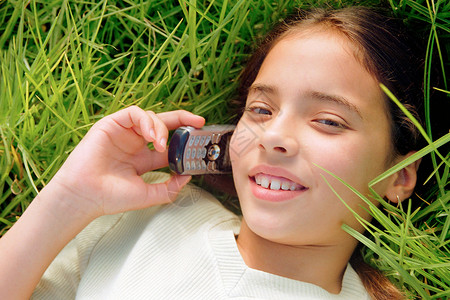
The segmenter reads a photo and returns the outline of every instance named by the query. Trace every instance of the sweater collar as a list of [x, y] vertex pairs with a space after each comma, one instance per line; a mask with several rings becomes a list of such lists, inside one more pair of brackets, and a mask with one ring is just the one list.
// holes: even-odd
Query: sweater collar
[[344, 274], [342, 288], [340, 294], [331, 294], [316, 285], [295, 280], [276, 275], [250, 268], [245, 263], [238, 249], [235, 237], [239, 232], [239, 222], [235, 221], [222, 223], [210, 230], [209, 235], [209, 240], [213, 249], [225, 291], [225, 293], [231, 297], [244, 297], [274, 299], [356, 299], [370, 299], [362, 284], [360, 278], [349, 264]]

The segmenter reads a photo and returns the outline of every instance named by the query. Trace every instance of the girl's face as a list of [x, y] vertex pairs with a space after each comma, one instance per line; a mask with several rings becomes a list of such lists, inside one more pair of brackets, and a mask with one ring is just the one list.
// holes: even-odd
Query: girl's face
[[[362, 231], [361, 227], [350, 211], [339, 199], [328, 185], [326, 179], [348, 205], [366, 219], [370, 218], [362, 207], [366, 206], [363, 201], [341, 183], [316, 166], [321, 167], [333, 173], [364, 194], [369, 195], [368, 182], [386, 170], [391, 152], [389, 119], [386, 111], [383, 94], [376, 80], [356, 59], [353, 45], [339, 34], [315, 30], [313, 34], [297, 33], [286, 36], [274, 46], [265, 59], [257, 76], [249, 91], [245, 112], [239, 122], [232, 139], [230, 151], [233, 167], [233, 174], [246, 226], [257, 235], [272, 241], [294, 245], [331, 245], [340, 243], [349, 237], [340, 227], [344, 223]], [[376, 186], [376, 191], [383, 197], [387, 186], [384, 182]]]

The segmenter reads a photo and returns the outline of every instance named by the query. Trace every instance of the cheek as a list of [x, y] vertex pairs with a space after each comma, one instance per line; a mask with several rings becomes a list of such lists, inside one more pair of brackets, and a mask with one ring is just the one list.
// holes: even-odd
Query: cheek
[[352, 166], [356, 161], [354, 160], [359, 160], [360, 151], [356, 142], [352, 142], [353, 138], [343, 138], [338, 136], [331, 138], [328, 136], [322, 136], [319, 134], [313, 132], [309, 137], [304, 137], [307, 142], [303, 144], [304, 149], [303, 153], [310, 156], [308, 160], [331, 172], [335, 173], [340, 176], [339, 174], [344, 175], [349, 168], [350, 170]]
[[237, 125], [230, 141], [230, 145], [229, 150], [230, 158], [234, 169], [235, 165], [238, 165], [238, 162], [241, 161], [246, 154], [255, 143], [256, 137], [257, 139], [257, 134], [254, 129], [250, 128], [245, 122], [239, 121]]
[[[348, 208], [341, 202], [342, 200], [367, 221], [370, 217], [365, 210], [367, 206], [364, 201], [354, 192], [345, 185], [347, 184], [363, 195], [371, 199], [368, 184], [378, 173], [378, 168], [373, 165], [371, 161], [376, 159], [367, 147], [358, 147], [353, 144], [342, 144], [331, 151], [327, 150], [321, 151], [321, 154], [317, 153], [315, 159], [315, 163], [333, 174], [331, 175], [323, 171], [316, 168], [316, 182], [320, 197], [329, 209], [335, 213], [339, 217], [335, 219], [338, 223], [344, 223], [348, 224], [354, 228], [360, 228], [358, 223]], [[334, 177], [335, 175], [344, 181], [343, 183]]]
[[[378, 175], [384, 171], [386, 153], [383, 141], [378, 144], [357, 138], [353, 139], [341, 140], [338, 142], [323, 143], [314, 147], [322, 150], [313, 152], [314, 158], [311, 159], [316, 164], [327, 170], [340, 178], [353, 187], [362, 192], [368, 192], [368, 183]], [[333, 176], [319, 171], [328, 181], [336, 182]], [[341, 189], [342, 183], [335, 183], [335, 187]]]

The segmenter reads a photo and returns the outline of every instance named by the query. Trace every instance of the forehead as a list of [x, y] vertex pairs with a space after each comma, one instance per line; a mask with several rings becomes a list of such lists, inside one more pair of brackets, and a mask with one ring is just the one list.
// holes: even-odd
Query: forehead
[[326, 43], [339, 41], [342, 45], [361, 65], [364, 68], [375, 77], [377, 77], [369, 65], [371, 63], [366, 58], [364, 47], [356, 40], [360, 39], [350, 38], [351, 34], [346, 33], [334, 25], [326, 23], [315, 24], [303, 23], [291, 28], [278, 37], [272, 48], [279, 42], [285, 39], [298, 39], [319, 36], [326, 37]]
[[308, 30], [294, 31], [281, 37], [270, 50], [263, 63], [255, 80], [255, 84], [268, 84], [276, 86], [278, 90], [293, 97], [312, 91], [327, 94], [338, 95], [350, 100], [351, 103], [367, 114], [378, 111], [386, 117], [387, 109], [385, 97], [380, 88], [378, 80], [362, 65], [359, 56], [360, 50], [349, 39], [333, 30], [329, 31], [313, 28]]
[[[345, 76], [348, 73], [357, 73], [363, 75], [365, 79], [372, 79], [373, 83], [378, 84], [377, 79], [368, 72], [359, 59], [359, 49], [342, 34], [337, 34], [336, 30], [328, 31], [315, 29], [311, 29], [291, 32], [280, 37], [271, 49], [264, 60], [259, 73], [263, 73], [266, 68], [275, 68], [274, 65], [278, 65], [280, 70], [280, 75], [290, 71], [297, 75], [318, 73], [314, 71], [325, 71], [321, 75], [324, 77], [336, 78]], [[341, 69], [342, 73], [329, 73], [333, 70], [326, 71], [330, 68], [335, 69]]]
[[313, 51], [326, 55], [334, 54], [342, 56], [340, 58], [345, 60], [349, 59], [358, 63], [363, 69], [372, 74], [365, 62], [364, 55], [364, 49], [360, 44], [352, 40], [344, 33], [338, 29], [332, 26], [320, 25], [303, 25], [305, 26], [295, 28], [287, 31], [279, 37], [272, 47], [271, 50], [281, 43], [290, 43], [291, 45], [295, 45], [297, 41], [306, 46], [311, 46]]

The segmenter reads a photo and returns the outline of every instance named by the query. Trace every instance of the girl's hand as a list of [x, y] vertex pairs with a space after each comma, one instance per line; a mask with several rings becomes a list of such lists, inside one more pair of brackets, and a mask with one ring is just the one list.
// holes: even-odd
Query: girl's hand
[[[173, 201], [180, 190], [190, 180], [190, 176], [173, 175], [167, 182], [156, 184], [146, 184], [140, 177], [143, 173], [164, 167], [168, 165], [168, 159], [166, 145], [168, 137], [168, 131], [184, 125], [188, 125], [199, 128], [204, 125], [205, 119], [186, 111], [174, 111], [157, 114], [134, 107], [129, 107], [104, 118], [97, 122], [70, 155], [67, 160], [46, 188], [51, 189], [61, 195], [60, 200], [70, 201], [69, 205], [76, 210], [93, 218], [106, 214], [112, 214], [129, 210], [139, 209]], [[150, 150], [146, 145], [152, 141], [155, 150]]]
[[[104, 118], [95, 124], [85, 137], [75, 149], [55, 176], [33, 201], [17, 222], [0, 240], [0, 299], [28, 299], [45, 270], [51, 262], [67, 243], [96, 217], [168, 202], [173, 200], [181, 188], [189, 181], [190, 177], [176, 175], [163, 184], [146, 184], [139, 176], [148, 171], [163, 167], [168, 165], [166, 146], [169, 131], [185, 124], [200, 128], [205, 122], [203, 118], [184, 111], [176, 111], [158, 114], [144, 111], [136, 107], [130, 107]], [[151, 151], [147, 147], [148, 142], [153, 142], [155, 150]]]

